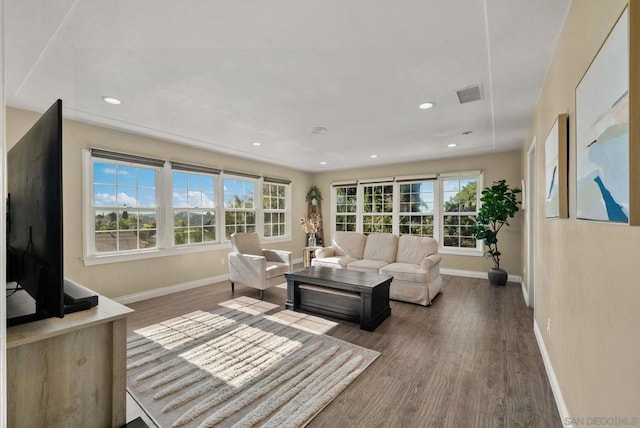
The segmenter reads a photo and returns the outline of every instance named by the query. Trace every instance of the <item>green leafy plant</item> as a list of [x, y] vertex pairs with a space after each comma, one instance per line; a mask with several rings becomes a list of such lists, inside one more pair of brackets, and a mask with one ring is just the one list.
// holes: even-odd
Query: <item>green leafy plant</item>
[[322, 197], [320, 189], [316, 186], [312, 186], [306, 195], [305, 201], [310, 202], [314, 199], [316, 199], [319, 203], [322, 199]]
[[509, 225], [508, 220], [514, 217], [519, 210], [519, 205], [521, 202], [517, 199], [517, 195], [522, 192], [520, 188], [510, 188], [505, 179], [493, 183], [491, 187], [485, 188], [482, 192], [481, 200], [482, 204], [478, 212], [475, 225], [471, 226], [471, 232], [475, 235], [476, 239], [481, 239], [488, 248], [484, 255], [491, 259], [496, 269], [500, 269], [500, 258], [501, 254], [498, 248], [498, 240], [497, 236], [501, 228], [505, 225]]

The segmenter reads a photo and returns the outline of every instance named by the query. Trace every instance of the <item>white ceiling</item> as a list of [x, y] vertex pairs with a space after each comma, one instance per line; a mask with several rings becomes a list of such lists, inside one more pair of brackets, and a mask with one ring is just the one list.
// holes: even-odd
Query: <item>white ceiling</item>
[[[7, 105], [43, 112], [56, 98], [63, 98], [66, 117], [208, 149], [309, 171], [317, 171], [493, 152], [517, 148], [523, 144], [551, 55], [571, 0], [269, 0], [249, 1], [227, 0], [5, 0], [5, 52]], [[455, 91], [478, 83], [483, 86], [484, 100], [460, 105]], [[100, 100], [103, 95], [121, 98], [122, 104], [114, 107]], [[430, 110], [418, 110], [418, 103], [432, 100], [437, 106]], [[326, 126], [328, 133], [311, 134], [310, 127]]]

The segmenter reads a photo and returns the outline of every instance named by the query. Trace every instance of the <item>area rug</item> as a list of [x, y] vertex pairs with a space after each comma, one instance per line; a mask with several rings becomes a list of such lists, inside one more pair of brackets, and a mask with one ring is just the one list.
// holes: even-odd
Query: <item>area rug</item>
[[234, 426], [295, 427], [304, 426], [336, 397], [378, 357], [380, 353], [318, 333], [304, 326], [317, 321], [290, 311], [283, 311], [269, 315], [260, 312], [259, 305], [245, 304], [228, 307], [211, 312], [197, 311], [136, 331], [128, 339], [127, 362], [128, 390], [159, 427], [192, 427]]

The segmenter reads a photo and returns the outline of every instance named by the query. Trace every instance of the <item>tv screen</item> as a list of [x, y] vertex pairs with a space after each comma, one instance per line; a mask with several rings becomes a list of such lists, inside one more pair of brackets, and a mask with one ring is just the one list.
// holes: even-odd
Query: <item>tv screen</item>
[[[62, 160], [62, 100], [57, 100], [7, 154], [7, 281], [15, 281], [18, 285], [17, 289], [7, 293], [8, 326], [53, 316], [64, 317], [63, 250]], [[33, 299], [34, 304], [32, 313], [19, 314], [12, 317], [10, 311], [11, 299], [20, 300], [25, 292]]]

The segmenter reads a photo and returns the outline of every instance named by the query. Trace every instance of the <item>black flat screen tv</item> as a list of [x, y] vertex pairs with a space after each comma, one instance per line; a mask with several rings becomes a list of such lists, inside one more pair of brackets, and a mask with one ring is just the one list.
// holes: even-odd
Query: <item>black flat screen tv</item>
[[[57, 100], [7, 154], [7, 241], [6, 245], [7, 267], [7, 282], [16, 281], [18, 286], [7, 292], [7, 326], [14, 325], [50, 317], [64, 317], [63, 236], [62, 161], [62, 100]], [[21, 298], [23, 293], [27, 293], [33, 300], [33, 310], [15, 315], [10, 314], [11, 299]]]

